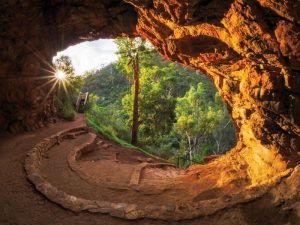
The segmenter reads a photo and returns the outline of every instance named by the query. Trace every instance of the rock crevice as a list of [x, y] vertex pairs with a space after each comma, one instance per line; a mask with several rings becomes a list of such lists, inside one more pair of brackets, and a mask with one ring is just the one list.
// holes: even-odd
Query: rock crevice
[[0, 18], [1, 25], [0, 46], [0, 105], [0, 129], [15, 132], [22, 130], [32, 130], [42, 126], [44, 122], [56, 112], [52, 101], [51, 84], [47, 84], [49, 74], [51, 58], [57, 51], [84, 40], [122, 36], [142, 36], [148, 39], [165, 58], [206, 73], [213, 81], [231, 113], [238, 131], [238, 145], [219, 161], [228, 164], [233, 157], [238, 157], [247, 164], [246, 168], [250, 181], [254, 185], [275, 177], [290, 168], [297, 166], [300, 161], [300, 16], [299, 1], [251, 0], [207, 0], [203, 1], [155, 0], [75, 1], [32, 1], [1, 1]]

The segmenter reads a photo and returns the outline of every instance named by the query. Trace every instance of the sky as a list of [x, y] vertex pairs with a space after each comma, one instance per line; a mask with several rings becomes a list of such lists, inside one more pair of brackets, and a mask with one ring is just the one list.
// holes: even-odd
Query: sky
[[113, 41], [113, 39], [102, 39], [98, 40], [89, 42], [88, 41], [69, 47], [63, 51], [57, 53], [57, 54], [54, 58], [58, 57], [62, 55], [66, 55], [70, 57], [76, 73], [78, 75], [82, 74], [87, 71], [100, 68], [108, 64], [117, 60], [118, 56], [116, 55], [117, 49], [117, 45]]

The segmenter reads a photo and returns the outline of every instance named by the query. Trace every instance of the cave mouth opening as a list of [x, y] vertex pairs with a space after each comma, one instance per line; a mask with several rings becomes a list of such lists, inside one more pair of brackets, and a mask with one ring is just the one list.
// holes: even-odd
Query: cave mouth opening
[[[101, 127], [110, 139], [118, 140], [121, 145], [132, 140], [133, 111], [135, 83], [132, 62], [135, 52], [139, 50], [139, 72], [138, 76], [139, 88], [138, 118], [139, 122], [137, 147], [142, 149], [151, 154], [173, 163], [180, 167], [186, 167], [193, 164], [206, 163], [216, 158], [236, 145], [236, 137], [233, 122], [219, 94], [207, 76], [199, 71], [193, 71], [176, 63], [168, 61], [161, 57], [149, 42], [141, 38], [120, 38], [116, 39], [101, 39], [90, 42], [84, 42], [69, 47], [62, 51], [58, 52], [52, 61], [56, 70], [69, 74], [69, 81], [59, 87], [55, 97], [59, 115], [64, 118], [71, 120], [75, 117], [75, 111], [84, 112], [90, 126]], [[86, 111], [81, 107], [79, 102], [81, 98], [86, 105]], [[89, 96], [89, 102], [85, 97], [87, 92]]]
[[[116, 212], [122, 211], [119, 217], [133, 219], [146, 217], [172, 220], [187, 219], [211, 213], [224, 207], [229, 195], [236, 202], [243, 201], [243, 195], [250, 199], [256, 197], [246, 189], [252, 184], [247, 172], [247, 164], [239, 158], [239, 153], [233, 149], [225, 154], [209, 157], [206, 164], [198, 163], [205, 161], [205, 153], [221, 153], [222, 144], [226, 132], [231, 133], [232, 142], [227, 144], [229, 149], [235, 145], [235, 136], [231, 118], [217, 91], [209, 79], [198, 71], [192, 71], [175, 63], [166, 61], [155, 51], [151, 51], [144, 55], [139, 55], [139, 104], [140, 128], [139, 140], [138, 147], [144, 149], [143, 153], [130, 149], [120, 148], [115, 142], [123, 146], [132, 148], [121, 135], [130, 135], [133, 98], [135, 91], [131, 71], [127, 72], [125, 67], [129, 64], [124, 58], [119, 57], [116, 63], [112, 63], [82, 75], [71, 77], [67, 86], [68, 96], [64, 93], [64, 88], [58, 89], [55, 96], [60, 114], [71, 120], [69, 111], [75, 109], [75, 101], [80, 92], [87, 91], [90, 95], [89, 105], [85, 110], [86, 122], [96, 130], [113, 141], [110, 141], [89, 131], [84, 127], [79, 127], [58, 133], [43, 141], [29, 153], [25, 163], [25, 168], [29, 178], [39, 189], [44, 194], [52, 200], [71, 210], [95, 212], [107, 212], [114, 216]], [[62, 54], [64, 65], [71, 65], [72, 60]], [[194, 163], [177, 162], [182, 158], [190, 156], [194, 158], [187, 159]], [[161, 160], [165, 154], [172, 163]], [[61, 66], [59, 58], [54, 61], [57, 67]], [[163, 154], [158, 154], [150, 148], [159, 149]], [[196, 161], [197, 153], [202, 160]], [[183, 156], [178, 154], [180, 150], [184, 151]], [[169, 147], [173, 148], [175, 152], [170, 152]], [[150, 157], [157, 154], [160, 158]], [[74, 200], [74, 196], [80, 196], [80, 198]], [[203, 148], [210, 149], [203, 153]], [[56, 168], [63, 168], [59, 173]], [[148, 145], [156, 141], [152, 147]], [[211, 134], [205, 132], [211, 129]], [[105, 201], [102, 199], [105, 192]], [[165, 128], [165, 133], [160, 131]]]
[[[44, 77], [50, 74], [42, 70], [43, 63], [37, 60], [37, 55], [43, 54], [48, 61], [60, 46], [78, 42], [82, 39], [90, 39], [114, 37], [125, 35], [141, 35], [151, 41], [160, 53], [169, 59], [207, 72], [225, 101], [239, 130], [238, 144], [228, 152], [205, 165], [194, 165], [185, 170], [187, 176], [183, 183], [189, 185], [191, 191], [200, 190], [190, 201], [196, 200], [194, 207], [188, 207], [164, 205], [161, 211], [155, 211], [155, 207], [149, 208], [159, 214], [147, 215], [143, 214], [138, 217], [161, 218], [167, 214], [181, 219], [188, 215], [192, 218], [200, 215], [205, 216], [213, 214], [219, 216], [218, 209], [226, 213], [224, 207], [233, 208], [234, 204], [243, 203], [267, 194], [275, 202], [277, 209], [290, 212], [298, 206], [289, 207], [293, 202], [299, 188], [299, 179], [295, 180], [296, 187], [291, 187], [288, 175], [299, 176], [300, 121], [299, 72], [299, 42], [295, 41], [299, 36], [299, 22], [298, 6], [284, 2], [262, 1], [200, 1], [196, 4], [186, 4], [179, 1], [145, 1], [128, 0], [111, 2], [103, 1], [61, 2], [53, 1], [40, 1], [35, 4], [3, 3], [3, 15], [1, 19], [4, 31], [1, 43], [3, 51], [0, 55], [2, 76], [14, 81], [1, 83], [1, 105], [0, 124], [6, 130], [19, 131], [23, 129], [37, 129], [46, 120], [56, 113], [48, 94], [49, 88], [35, 89], [35, 82], [29, 79], [30, 75]], [[26, 169], [32, 170], [41, 165], [33, 161], [43, 159], [47, 154], [40, 154], [43, 147], [58, 143], [64, 134], [45, 139], [44, 145], [37, 145], [27, 157], [33, 159], [32, 165], [25, 164]], [[100, 210], [91, 205], [86, 208], [80, 208], [81, 203], [98, 203], [75, 198], [71, 196], [66, 205], [79, 202], [73, 209], [76, 213], [81, 209], [93, 212]], [[114, 207], [109, 213], [118, 216], [125, 205], [110, 204]], [[40, 181], [44, 178], [36, 173], [27, 174], [30, 179]], [[51, 200], [53, 196], [67, 197], [61, 193], [46, 192]], [[48, 188], [54, 190], [47, 182], [42, 185], [36, 184], [37, 189]], [[100, 202], [102, 212], [107, 213], [107, 204]], [[281, 189], [277, 195], [268, 187]], [[206, 47], [209, 40], [214, 47]], [[131, 207], [127, 212], [138, 212]], [[72, 138], [74, 133], [67, 133]], [[180, 199], [186, 199], [181, 194]]]
[[[121, 206], [126, 209], [135, 206], [134, 210], [139, 210], [139, 214], [134, 214], [133, 218], [141, 218], [143, 217], [167, 219], [185, 219], [208, 214], [222, 209], [232, 202], [237, 203], [257, 198], [265, 193], [266, 186], [276, 182], [283, 174], [279, 173], [275, 178], [272, 173], [273, 169], [259, 165], [260, 161], [255, 161], [256, 154], [243, 146], [241, 142], [224, 154], [217, 157], [208, 157], [209, 162], [205, 164], [194, 164], [185, 169], [174, 168], [167, 163], [138, 155], [132, 152], [123, 154], [110, 146], [114, 145], [103, 140], [95, 139], [86, 146], [77, 146], [66, 155], [69, 169], [82, 179], [100, 186], [102, 191], [106, 188], [113, 190], [127, 190], [117, 194], [112, 191], [106, 192], [108, 197], [104, 203], [97, 199], [97, 203], [89, 212], [101, 211], [102, 204], [108, 204], [110, 212], [114, 212], [115, 202], [127, 202]], [[179, 123], [180, 119], [178, 115], [192, 119], [206, 112], [209, 119], [215, 119], [218, 115], [213, 112], [214, 104], [222, 103], [218, 111], [227, 110], [213, 86], [199, 71], [193, 72], [174, 63], [166, 62], [155, 52], [144, 58], [154, 57], [154, 63], [145, 62], [145, 69], [140, 56], [140, 94], [145, 102], [149, 104], [145, 106], [141, 100], [140, 105], [147, 110], [145, 119], [151, 114], [151, 110], [163, 110], [158, 114], [165, 116], [168, 97], [172, 96], [170, 88], [166, 89], [173, 82], [180, 84], [178, 90], [184, 88], [184, 82], [187, 83], [182, 95], [175, 95], [174, 118], [172, 128], [175, 124], [183, 126], [190, 121]], [[132, 105], [130, 97], [123, 99], [126, 95], [134, 93], [132, 79], [126, 77], [121, 69], [112, 63], [99, 69], [82, 76], [77, 76], [75, 80], [86, 81], [85, 85], [77, 86], [78, 90], [74, 92], [75, 100], [81, 87], [91, 93], [90, 108], [86, 111], [87, 121], [89, 125], [105, 134], [113, 140], [123, 144], [125, 143], [118, 138], [119, 132], [130, 133], [130, 125], [126, 131], [119, 129], [127, 126], [123, 120], [123, 127], [115, 127], [111, 122], [119, 118], [113, 114], [127, 107], [129, 114], [122, 114], [122, 119], [130, 120]], [[79, 210], [77, 204], [82, 204], [84, 209], [87, 204], [94, 203], [95, 198], [101, 197], [97, 191], [88, 193], [76, 190], [73, 194], [82, 196], [82, 202], [69, 206], [69, 195], [64, 195], [64, 199], [53, 199], [67, 208]], [[49, 168], [41, 166], [38, 173], [44, 174], [54, 180], [56, 184], [65, 179], [62, 173], [54, 176], [52, 170], [56, 162], [51, 164], [47, 162]], [[178, 210], [173, 212], [174, 218], [166, 215], [164, 210], [168, 211], [170, 208]], [[37, 164], [42, 166], [45, 160], [36, 157], [27, 161], [34, 163], [36, 159], [41, 161]], [[56, 136], [64, 140], [69, 138], [68, 133], [63, 133]], [[180, 144], [187, 150], [190, 146], [189, 139]], [[119, 87], [124, 91], [122, 96], [115, 92], [114, 87]], [[266, 153], [266, 149], [261, 148], [254, 140], [253, 145], [257, 144], [257, 150]], [[145, 137], [148, 138], [151, 131], [145, 126]], [[65, 186], [65, 193], [71, 193], [75, 190]], [[186, 76], [196, 80], [175, 80]], [[47, 197], [49, 189], [41, 190]], [[153, 202], [160, 202], [159, 207], [153, 206]], [[191, 106], [195, 106], [196, 112], [191, 112]], [[209, 129], [208, 120], [203, 129]], [[173, 158], [175, 162], [179, 159], [176, 154]], [[196, 84], [193, 88], [188, 85], [193, 82]], [[126, 214], [121, 215], [125, 218], [132, 218]], [[119, 98], [119, 106], [114, 105]], [[225, 121], [225, 126], [221, 126], [226, 128], [229, 122]], [[199, 205], [205, 210], [199, 211]], [[203, 104], [205, 109], [199, 110]], [[84, 187], [77, 183], [78, 188]], [[126, 89], [121, 88], [126, 83]], [[152, 92], [156, 98], [147, 98], [152, 97]], [[143, 87], [147, 88], [143, 94]], [[45, 142], [44, 146], [51, 146]], [[274, 180], [267, 180], [270, 176]], [[159, 63], [163, 68], [157, 67]], [[62, 102], [63, 106], [69, 105]], [[53, 151], [58, 151], [55, 146]], [[69, 135], [73, 138], [73, 132]], [[61, 191], [55, 187], [55, 191]], [[264, 160], [269, 157], [263, 156]], [[252, 187], [256, 188], [254, 193]], [[153, 207], [152, 211], [147, 209]], [[161, 107], [156, 108], [160, 103]], [[104, 91], [100, 95], [99, 91]], [[184, 111], [180, 115], [180, 110]], [[182, 133], [186, 134], [185, 129]], [[214, 144], [217, 144], [214, 138]], [[156, 123], [148, 123], [152, 125]], [[221, 131], [221, 135], [225, 134]], [[251, 137], [247, 137], [252, 141]]]

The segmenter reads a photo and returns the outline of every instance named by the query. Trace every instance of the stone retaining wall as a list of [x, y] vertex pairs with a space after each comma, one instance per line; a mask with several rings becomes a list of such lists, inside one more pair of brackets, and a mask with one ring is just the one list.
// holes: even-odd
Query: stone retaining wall
[[[241, 203], [247, 202], [262, 196], [278, 183], [281, 181], [282, 177], [289, 175], [291, 170], [285, 172], [285, 174], [279, 174], [279, 176], [273, 180], [269, 181], [269, 185], [265, 185], [244, 190], [239, 193], [220, 197], [220, 198], [205, 200], [197, 202], [188, 202], [176, 205], [172, 203], [164, 205], [154, 205], [140, 206], [136, 204], [119, 203], [97, 200], [91, 200], [80, 198], [64, 192], [54, 186], [45, 179], [41, 173], [40, 169], [43, 157], [47, 151], [51, 150], [52, 147], [70, 137], [70, 133], [82, 130], [88, 131], [87, 127], [79, 127], [63, 131], [44, 139], [43, 141], [35, 146], [28, 153], [25, 162], [25, 169], [29, 180], [35, 185], [36, 189], [46, 196], [50, 200], [60, 205], [65, 208], [75, 212], [87, 211], [93, 213], [107, 213], [113, 216], [128, 219], [148, 218], [168, 220], [178, 220], [189, 219], [197, 217], [210, 215], [218, 211], [232, 206]], [[72, 163], [76, 163], [76, 160], [80, 157], [82, 153], [90, 151], [95, 147], [96, 141], [96, 135], [94, 133], [89, 140], [70, 152], [68, 156], [69, 166], [72, 167]]]

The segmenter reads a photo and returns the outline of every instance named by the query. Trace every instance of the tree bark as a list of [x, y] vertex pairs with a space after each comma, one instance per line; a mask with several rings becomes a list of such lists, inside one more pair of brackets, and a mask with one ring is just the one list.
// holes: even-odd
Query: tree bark
[[139, 102], [138, 97], [139, 99], [139, 58], [138, 54], [137, 54], [133, 61], [134, 82], [134, 94], [133, 111], [132, 130], [131, 140], [131, 144], [135, 145], [138, 141], [138, 136], [139, 116], [139, 112], [138, 108]]
[[189, 153], [188, 151], [189, 155], [189, 159], [191, 165], [193, 159], [192, 150], [193, 147], [192, 146], [191, 139], [186, 130], [186, 135], [188, 140], [189, 148]]

